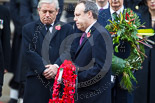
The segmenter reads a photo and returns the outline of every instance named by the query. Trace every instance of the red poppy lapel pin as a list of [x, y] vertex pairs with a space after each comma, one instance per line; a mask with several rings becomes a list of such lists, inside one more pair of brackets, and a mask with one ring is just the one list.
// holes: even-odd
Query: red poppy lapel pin
[[55, 27], [56, 30], [60, 30], [61, 29], [61, 25], [59, 24], [56, 26]]
[[87, 33], [87, 37], [88, 39], [91, 35], [91, 30], [89, 30], [89, 32]]

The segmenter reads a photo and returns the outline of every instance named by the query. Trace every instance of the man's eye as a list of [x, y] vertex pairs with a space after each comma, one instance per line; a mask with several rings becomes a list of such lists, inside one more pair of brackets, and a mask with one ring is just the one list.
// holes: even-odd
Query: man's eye
[[44, 10], [41, 12], [45, 13], [48, 12]]
[[49, 11], [50, 15], [51, 14], [55, 11]]

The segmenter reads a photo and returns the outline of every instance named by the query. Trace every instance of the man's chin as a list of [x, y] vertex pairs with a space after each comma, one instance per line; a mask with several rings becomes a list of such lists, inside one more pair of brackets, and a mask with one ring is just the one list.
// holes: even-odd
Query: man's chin
[[77, 26], [78, 29], [81, 30], [81, 28]]
[[99, 1], [100, 4], [104, 4], [105, 1]]
[[118, 3], [111, 5], [114, 7], [119, 7], [121, 5]]
[[44, 24], [48, 25], [52, 24], [52, 22], [44, 22]]

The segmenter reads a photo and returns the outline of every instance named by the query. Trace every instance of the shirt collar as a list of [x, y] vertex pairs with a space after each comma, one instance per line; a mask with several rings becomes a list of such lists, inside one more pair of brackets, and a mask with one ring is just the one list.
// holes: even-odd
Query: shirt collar
[[98, 8], [99, 11], [101, 8], [106, 9], [108, 9], [109, 5], [109, 2], [107, 2], [107, 3], [104, 7], [100, 7], [96, 2], [96, 4]]
[[119, 15], [121, 11], [123, 14], [124, 6], [122, 6], [119, 10], [115, 11], [110, 7], [110, 11], [111, 15], [115, 12]]
[[97, 21], [97, 20], [93, 22], [85, 31], [86, 35], [88, 33], [90, 29]]
[[[54, 21], [51, 25], [52, 28], [54, 24]], [[44, 24], [45, 26], [47, 25], [45, 24]]]
[[[54, 21], [51, 25], [51, 27], [49, 29], [50, 32], [52, 32], [54, 24]], [[45, 24], [44, 24], [45, 26], [47, 25]], [[46, 29], [47, 31], [47, 28]]]

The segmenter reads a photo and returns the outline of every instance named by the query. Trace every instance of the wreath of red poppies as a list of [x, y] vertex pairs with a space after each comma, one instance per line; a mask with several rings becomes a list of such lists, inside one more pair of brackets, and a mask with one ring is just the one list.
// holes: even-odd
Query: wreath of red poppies
[[[53, 90], [52, 99], [49, 100], [49, 103], [74, 103], [74, 97], [75, 91], [76, 81], [77, 75], [75, 73], [76, 69], [72, 62], [67, 60], [63, 61], [65, 62], [58, 68], [57, 76], [56, 74], [55, 81], [53, 86]], [[62, 95], [62, 98], [59, 97], [60, 93], [60, 90], [59, 92], [61, 82], [60, 78], [61, 78], [65, 87], [63, 89], [64, 91]], [[60, 76], [61, 74], [62, 76], [62, 77]]]

